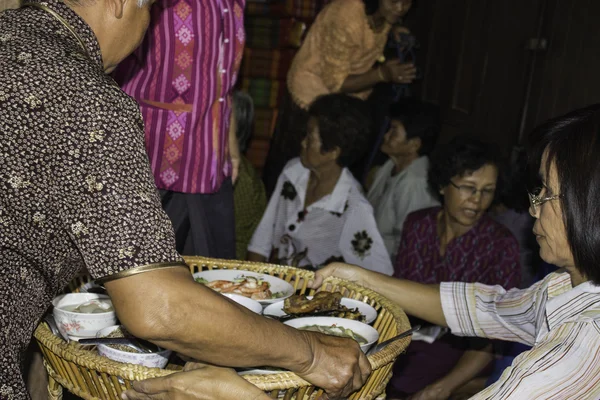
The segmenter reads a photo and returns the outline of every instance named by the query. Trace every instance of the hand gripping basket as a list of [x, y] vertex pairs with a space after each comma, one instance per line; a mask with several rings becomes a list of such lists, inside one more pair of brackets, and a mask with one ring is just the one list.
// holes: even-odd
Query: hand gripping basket
[[[47, 325], [43, 323], [37, 327], [34, 335], [43, 353], [45, 365], [49, 375], [49, 399], [58, 399], [62, 398], [62, 387], [85, 399], [108, 399], [119, 400], [121, 392], [131, 387], [132, 381], [167, 375], [177, 371], [165, 370], [115, 362], [83, 348], [75, 342], [67, 343], [51, 333]], [[396, 305], [378, 293], [350, 282], [331, 277], [322, 284], [322, 290], [341, 292], [344, 296], [367, 302], [378, 311], [378, 316], [373, 325], [380, 334], [379, 342], [390, 338], [410, 328], [409, 322], [404, 312]], [[290, 282], [300, 294], [313, 292], [306, 287], [308, 279], [313, 277], [314, 273], [296, 268], [259, 263], [212, 259], [200, 257], [185, 257], [192, 273], [215, 269], [234, 269], [247, 270], [272, 275]], [[323, 392], [290, 371], [269, 375], [245, 375], [244, 378], [266, 392], [271, 398], [305, 400], [317, 398]], [[381, 351], [369, 357], [373, 371], [363, 388], [348, 398], [352, 399], [373, 399], [383, 392], [391, 376], [391, 368], [394, 361], [410, 342], [410, 338], [405, 338], [391, 344]], [[78, 278], [78, 283], [85, 283], [85, 278]], [[71, 285], [71, 290], [76, 290], [76, 285]]]

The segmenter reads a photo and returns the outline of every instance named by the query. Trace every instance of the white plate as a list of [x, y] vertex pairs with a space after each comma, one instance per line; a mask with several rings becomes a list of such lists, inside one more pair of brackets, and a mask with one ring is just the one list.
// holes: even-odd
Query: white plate
[[[341, 301], [341, 305], [343, 305], [350, 309], [358, 308], [360, 313], [365, 316], [365, 323], [370, 324], [376, 319], [377, 315], [377, 311], [373, 307], [368, 304], [361, 301], [344, 297]], [[287, 315], [283, 310], [284, 304], [283, 300], [272, 304], [266, 307], [263, 311], [263, 315], [271, 315], [277, 317], [281, 317]], [[308, 300], [312, 298], [312, 296], [307, 296]], [[305, 316], [309, 317], [310, 313]]]
[[232, 281], [243, 276], [249, 276], [259, 278], [269, 283], [271, 292], [275, 293], [281, 292], [282, 296], [274, 299], [262, 300], [256, 300], [263, 305], [271, 304], [282, 300], [294, 294], [294, 289], [292, 285], [285, 281], [276, 277], [266, 274], [262, 274], [250, 271], [242, 270], [210, 270], [208, 271], [204, 271], [193, 274], [194, 279], [198, 278], [202, 278], [209, 282], [217, 280], [225, 280]]
[[263, 309], [262, 305], [257, 301], [241, 295], [235, 294], [225, 293], [223, 295], [257, 314], [261, 314]]
[[326, 326], [324, 327], [334, 326], [341, 327], [352, 330], [356, 334], [361, 336], [368, 342], [359, 346], [365, 354], [369, 349], [379, 338], [379, 332], [369, 325], [355, 320], [333, 317], [304, 317], [302, 318], [297, 318], [285, 321], [284, 324], [298, 329], [306, 326], [313, 325]]

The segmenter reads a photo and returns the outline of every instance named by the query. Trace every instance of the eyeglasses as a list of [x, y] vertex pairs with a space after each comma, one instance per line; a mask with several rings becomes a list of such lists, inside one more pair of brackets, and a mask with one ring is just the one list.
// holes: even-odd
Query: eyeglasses
[[543, 189], [541, 188], [534, 189], [534, 193], [528, 193], [530, 204], [533, 214], [537, 214], [538, 210], [545, 202], [558, 199], [562, 196], [560, 194], [556, 195], [552, 195], [544, 197], [541, 197], [540, 195]]
[[451, 181], [450, 182], [453, 186], [459, 190], [459, 193], [462, 198], [469, 198], [476, 195], [480, 191], [482, 199], [488, 200], [492, 198], [495, 193], [495, 189], [477, 189], [476, 187], [469, 185], [458, 185]]

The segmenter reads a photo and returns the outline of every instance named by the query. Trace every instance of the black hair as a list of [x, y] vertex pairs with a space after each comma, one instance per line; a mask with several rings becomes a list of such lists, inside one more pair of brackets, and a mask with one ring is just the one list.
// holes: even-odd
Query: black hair
[[241, 153], [245, 153], [248, 141], [251, 135], [254, 116], [254, 111], [253, 100], [247, 93], [240, 91], [235, 91], [233, 95], [233, 110], [236, 123], [236, 134], [238, 141], [239, 148]]
[[538, 172], [544, 153], [546, 153], [546, 172], [554, 163], [558, 176], [560, 201], [567, 238], [575, 263], [576, 268], [596, 285], [600, 284], [600, 208], [597, 203], [600, 198], [600, 103], [573, 111], [563, 116], [550, 120], [533, 131], [529, 138], [529, 153], [530, 167]]
[[370, 110], [366, 102], [357, 98], [344, 94], [339, 93], [320, 96], [309, 106], [308, 115], [316, 119], [322, 144], [321, 152], [333, 151], [336, 147], [340, 149], [340, 154], [336, 161], [341, 167], [347, 167], [360, 158], [366, 149], [372, 124]]
[[520, 213], [527, 212], [529, 207], [528, 190], [529, 184], [528, 175], [527, 155], [524, 148], [514, 148], [511, 160], [504, 171], [499, 171], [502, 175], [503, 189], [497, 195], [498, 201], [507, 207]]
[[363, 0], [363, 2], [365, 6], [365, 11], [367, 15], [372, 15], [378, 10], [379, 6], [379, 0]]
[[390, 119], [401, 122], [406, 132], [406, 138], [409, 139], [417, 137], [421, 140], [421, 146], [419, 150], [419, 156], [428, 155], [433, 151], [439, 136], [441, 127], [440, 112], [439, 107], [430, 103], [425, 103], [413, 98], [406, 98], [391, 105], [389, 115]]
[[464, 176], [481, 168], [485, 165], [494, 165], [498, 170], [498, 178], [496, 186], [496, 193], [501, 192], [502, 188], [502, 159], [497, 150], [492, 145], [470, 137], [464, 136], [458, 136], [453, 138], [450, 142], [438, 148], [432, 155], [430, 166], [428, 173], [428, 180], [431, 191], [443, 200], [439, 193], [441, 189], [449, 185], [452, 178], [456, 176]]

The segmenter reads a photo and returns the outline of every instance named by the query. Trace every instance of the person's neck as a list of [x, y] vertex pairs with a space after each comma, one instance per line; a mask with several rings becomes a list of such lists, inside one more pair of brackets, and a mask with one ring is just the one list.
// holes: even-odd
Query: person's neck
[[437, 219], [437, 230], [441, 245], [440, 252], [443, 255], [449, 243], [453, 240], [463, 235], [469, 231], [473, 227], [467, 227], [456, 222], [452, 220], [449, 214], [442, 209], [438, 214]]
[[392, 171], [392, 177], [398, 174], [404, 170], [410, 165], [418, 158], [418, 154], [409, 154], [407, 155], [400, 155], [390, 156], [390, 158], [394, 164], [394, 168]]
[[305, 207], [307, 207], [321, 198], [331, 193], [332, 193], [343, 170], [343, 168], [334, 162], [334, 163], [326, 165], [312, 171], [311, 169], [308, 183], [305, 203]]
[[90, 27], [97, 39], [102, 57], [104, 72], [109, 73], [115, 68], [118, 63], [117, 61], [113, 60], [113, 54], [107, 49], [111, 49], [110, 42], [111, 42], [109, 33], [105, 23], [106, 13], [102, 6], [102, 2], [98, 1], [96, 2], [87, 2], [83, 5], [76, 4], [69, 2], [65, 2], [65, 4], [84, 20], [85, 23]]
[[571, 280], [572, 286], [575, 287], [589, 280], [586, 276], [581, 273], [577, 268], [573, 267], [565, 267], [565, 269], [570, 276]]

